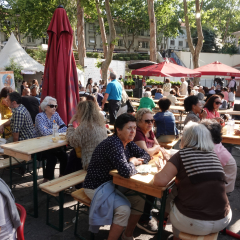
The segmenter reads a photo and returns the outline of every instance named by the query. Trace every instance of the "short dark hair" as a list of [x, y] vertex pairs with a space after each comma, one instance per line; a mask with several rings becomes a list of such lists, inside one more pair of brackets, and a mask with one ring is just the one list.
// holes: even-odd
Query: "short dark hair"
[[170, 99], [166, 98], [161, 98], [158, 102], [159, 107], [162, 111], [163, 112], [167, 111], [169, 108], [171, 104], [171, 103]]
[[167, 78], [165, 81], [167, 82], [165, 83], [170, 83], [170, 79]]
[[194, 95], [192, 96], [187, 96], [189, 97], [185, 98], [184, 103], [184, 107], [186, 112], [188, 112], [192, 111], [192, 105], [197, 105], [199, 101], [198, 97]]
[[0, 93], [0, 98], [6, 98], [7, 97], [9, 93], [13, 92], [13, 89], [10, 87], [6, 87], [2, 88], [2, 89]]
[[220, 92], [221, 93], [216, 94], [220, 96], [221, 96], [222, 100], [224, 98], [224, 94]]
[[123, 113], [125, 114], [121, 114], [120, 117], [119, 115], [115, 122], [114, 127], [114, 131], [117, 136], [117, 129], [118, 127], [121, 131], [125, 125], [126, 124], [129, 122], [136, 122], [136, 118], [132, 115], [127, 113]]
[[21, 104], [21, 95], [17, 92], [12, 92], [8, 94], [9, 97], [11, 102], [16, 101], [17, 104]]
[[207, 101], [204, 107], [205, 109], [206, 107], [209, 111], [213, 111], [214, 108], [213, 105], [215, 101], [215, 99], [219, 98], [219, 96], [215, 94], [211, 96]]
[[227, 87], [223, 87], [224, 92], [225, 91], [228, 91]]
[[163, 89], [159, 88], [158, 87], [156, 92], [159, 93], [163, 93]]
[[148, 87], [144, 90], [147, 91], [151, 91], [151, 89], [152, 88]]
[[231, 76], [232, 79], [235, 79], [235, 76]]
[[222, 127], [216, 120], [212, 119], [204, 119], [206, 120], [202, 120], [201, 123], [202, 124], [209, 130], [212, 136], [212, 139], [215, 144], [219, 144], [222, 140]]
[[175, 95], [176, 93], [176, 91], [175, 90], [171, 90], [170, 93], [171, 94]]
[[22, 82], [22, 84], [26, 82], [24, 79]]

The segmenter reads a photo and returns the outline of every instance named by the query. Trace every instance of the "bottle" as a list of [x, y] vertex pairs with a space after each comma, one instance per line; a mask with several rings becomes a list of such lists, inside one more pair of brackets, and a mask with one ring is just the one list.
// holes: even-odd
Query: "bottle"
[[53, 124], [53, 137], [56, 137], [58, 131], [58, 127], [56, 122], [55, 121], [54, 119]]
[[233, 135], [234, 134], [235, 120], [233, 118], [231, 121], [231, 125], [230, 134]]

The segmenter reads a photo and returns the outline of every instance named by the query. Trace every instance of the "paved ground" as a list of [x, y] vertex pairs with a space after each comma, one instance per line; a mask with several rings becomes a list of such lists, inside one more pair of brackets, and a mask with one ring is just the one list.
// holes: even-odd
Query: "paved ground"
[[[65, 226], [65, 230], [61, 233], [46, 225], [46, 194], [39, 190], [39, 218], [35, 219], [28, 214], [25, 225], [25, 240], [71, 240], [78, 239], [74, 237], [74, 227], [73, 220], [75, 216], [75, 206], [76, 202], [72, 199], [70, 195], [66, 195], [65, 200], [65, 210], [64, 214]], [[32, 179], [31, 175], [26, 175], [24, 177], [14, 174], [14, 178], [13, 183], [17, 183], [14, 186], [13, 193], [16, 199], [16, 202], [22, 204], [28, 212], [32, 212], [32, 208], [33, 204], [32, 199]], [[232, 232], [240, 234], [240, 170], [238, 172], [235, 189], [229, 198], [233, 215], [232, 221], [228, 227]], [[90, 239], [90, 235], [88, 231], [88, 217], [84, 214], [80, 214], [80, 222], [78, 226], [78, 231], [81, 232], [85, 239]], [[156, 236], [145, 234], [143, 231], [136, 228], [134, 234], [135, 240], [157, 240]], [[51, 221], [57, 224], [58, 216], [58, 210], [57, 203], [52, 200], [50, 213]], [[102, 240], [107, 239], [109, 227], [102, 227], [98, 235], [96, 235], [96, 240]], [[239, 149], [235, 148], [233, 150], [233, 154], [239, 167], [240, 167], [240, 145]], [[0, 170], [0, 176], [7, 182], [9, 182], [9, 170], [4, 171]], [[168, 225], [164, 234], [164, 238], [161, 240], [165, 240], [170, 233], [171, 235], [171, 225]], [[235, 239], [229, 236], [219, 235], [218, 240], [228, 240]], [[42, 173], [40, 169], [38, 183], [42, 183]], [[57, 178], [57, 170], [56, 173]]]

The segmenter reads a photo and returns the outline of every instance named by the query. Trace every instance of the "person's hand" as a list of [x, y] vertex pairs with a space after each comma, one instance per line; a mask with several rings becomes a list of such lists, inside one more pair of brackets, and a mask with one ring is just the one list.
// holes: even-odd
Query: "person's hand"
[[203, 109], [202, 113], [200, 115], [201, 119], [205, 119], [207, 117], [207, 113], [206, 110]]
[[129, 159], [129, 162], [131, 162], [136, 166], [141, 165], [143, 163], [144, 159], [133, 157]]
[[162, 159], [163, 158], [158, 158], [157, 162], [156, 160], [155, 163], [157, 167], [158, 171], [162, 170], [166, 164], [167, 161]]
[[163, 156], [163, 159], [167, 161], [169, 160], [171, 156], [170, 155], [166, 150], [165, 148], [161, 147], [161, 151]]
[[156, 152], [160, 152], [161, 150], [161, 148], [159, 144], [156, 144], [155, 146]]
[[222, 118], [218, 117], [215, 117], [217, 118], [213, 118], [221, 124], [225, 122], [224, 121]]
[[77, 117], [75, 113], [72, 118], [69, 123], [69, 124], [73, 124], [73, 122], [77, 120]]
[[0, 133], [1, 135], [4, 131], [4, 126], [2, 124], [0, 127]]

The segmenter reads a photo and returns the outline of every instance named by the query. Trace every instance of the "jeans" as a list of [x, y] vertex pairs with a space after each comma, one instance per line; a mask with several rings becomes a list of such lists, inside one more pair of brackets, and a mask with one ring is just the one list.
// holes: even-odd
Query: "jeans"
[[112, 125], [114, 125], [115, 121], [117, 117], [117, 113], [120, 108], [121, 104], [121, 101], [119, 100], [108, 100], [109, 104], [108, 109], [109, 107], [110, 123]]

